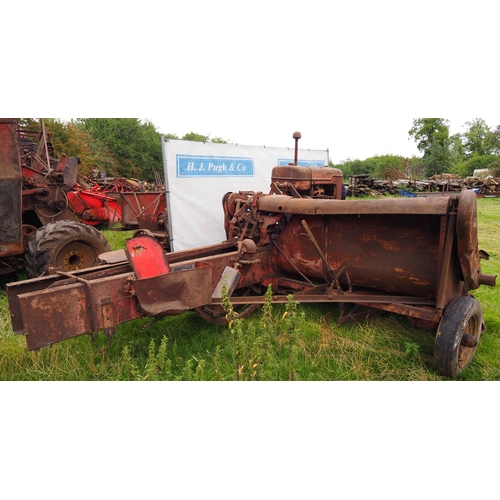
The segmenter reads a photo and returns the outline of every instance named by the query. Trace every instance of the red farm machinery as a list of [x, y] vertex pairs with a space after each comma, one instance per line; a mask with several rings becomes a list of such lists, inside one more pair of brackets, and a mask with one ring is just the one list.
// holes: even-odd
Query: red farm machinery
[[496, 276], [482, 273], [480, 259], [489, 256], [478, 249], [476, 195], [471, 190], [447, 197], [342, 200], [342, 171], [328, 167], [303, 167], [297, 165], [297, 139], [295, 164], [273, 168], [269, 192], [231, 192], [222, 199], [227, 239], [220, 243], [188, 250], [168, 253], [148, 231], [140, 230], [127, 242], [124, 250], [104, 254], [98, 267], [69, 273], [53, 268], [48, 276], [7, 285], [13, 330], [26, 335], [27, 349], [37, 349], [79, 335], [103, 332], [111, 338], [118, 324], [145, 316], [159, 318], [193, 310], [209, 322], [227, 323], [223, 300], [226, 293], [241, 318], [265, 303], [265, 291], [271, 286], [273, 303], [286, 303], [290, 294], [297, 303], [325, 303], [340, 308], [339, 323], [362, 318], [371, 312], [389, 312], [409, 317], [416, 327], [428, 330], [436, 335], [434, 355], [435, 368], [440, 373], [456, 379], [472, 360], [485, 326], [481, 306], [470, 293], [482, 285], [495, 286]]
[[0, 119], [0, 273], [5, 274], [14, 272], [26, 267], [32, 277], [42, 275], [48, 265], [70, 271], [90, 267], [96, 264], [100, 253], [111, 250], [107, 240], [99, 231], [80, 222], [68, 202], [68, 194], [77, 183], [78, 169], [78, 159], [63, 156], [58, 161], [50, 156], [50, 144], [42, 126], [42, 132], [33, 134], [18, 129], [18, 119]]
[[67, 195], [70, 207], [77, 214], [80, 221], [91, 226], [107, 225], [111, 229], [123, 230], [132, 229], [144, 229], [155, 233], [159, 240], [167, 242], [168, 223], [166, 209], [166, 193], [159, 177], [154, 185], [146, 184], [137, 180], [120, 178], [107, 178], [92, 180], [79, 176], [78, 183]]
[[52, 147], [42, 119], [39, 133], [19, 129], [19, 119], [0, 119], [0, 274], [12, 273], [26, 268], [32, 277], [43, 275], [47, 266], [57, 267], [66, 272], [94, 266], [98, 261], [98, 255], [111, 249], [104, 235], [92, 226], [106, 225], [113, 229], [134, 229], [141, 228], [150, 231], [168, 247], [166, 204], [165, 190], [160, 186], [155, 186], [155, 190], [145, 191], [142, 182], [118, 178], [95, 180], [86, 179], [78, 173], [79, 160], [75, 157], [68, 158], [63, 154], [59, 160], [52, 158]]

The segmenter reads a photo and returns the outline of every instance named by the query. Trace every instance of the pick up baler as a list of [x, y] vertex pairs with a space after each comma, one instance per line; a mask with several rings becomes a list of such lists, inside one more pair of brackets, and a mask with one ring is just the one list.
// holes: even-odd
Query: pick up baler
[[67, 273], [54, 268], [48, 276], [8, 285], [8, 295], [14, 332], [26, 335], [27, 349], [37, 349], [75, 336], [103, 331], [111, 338], [118, 324], [145, 316], [158, 318], [194, 310], [207, 320], [216, 323], [227, 322], [223, 301], [223, 289], [228, 294], [235, 310], [243, 317], [265, 303], [265, 291], [270, 285], [273, 293], [272, 303], [286, 303], [290, 294], [298, 303], [325, 303], [340, 306], [339, 324], [364, 317], [370, 312], [389, 312], [409, 317], [416, 327], [435, 333], [434, 363], [437, 372], [456, 379], [472, 360], [485, 326], [480, 303], [470, 293], [482, 285], [495, 286], [496, 276], [482, 273], [479, 259], [489, 256], [478, 248], [476, 198], [474, 191], [463, 191], [458, 195], [424, 198], [342, 199], [342, 171], [328, 167], [303, 167], [296, 165], [273, 168], [270, 194], [242, 192], [227, 193], [222, 200], [227, 240], [221, 243], [168, 254], [154, 237], [142, 229], [127, 241], [125, 250], [102, 255], [100, 267]]

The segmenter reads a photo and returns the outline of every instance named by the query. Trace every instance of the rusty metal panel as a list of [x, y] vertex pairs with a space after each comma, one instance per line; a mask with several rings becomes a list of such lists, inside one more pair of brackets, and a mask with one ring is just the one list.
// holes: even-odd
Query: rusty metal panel
[[477, 204], [475, 191], [464, 191], [460, 197], [459, 205], [457, 213], [458, 254], [463, 275], [469, 289], [477, 289], [480, 285], [480, 258], [478, 248], [477, 221]]
[[11, 317], [11, 321], [14, 334], [20, 334], [25, 333], [23, 318], [19, 299], [20, 295], [36, 292], [44, 289], [51, 285], [57, 279], [53, 277], [42, 277], [44, 278], [39, 278], [17, 282], [9, 283], [6, 286], [7, 295]]
[[357, 215], [382, 214], [392, 215], [397, 214], [426, 214], [445, 215], [449, 210], [452, 197], [430, 198], [415, 198], [355, 200], [329, 200], [306, 198], [294, 198], [284, 195], [262, 196], [258, 201], [258, 209], [265, 212], [272, 212], [292, 214], [342, 215], [353, 214]]
[[15, 334], [19, 334], [24, 333], [24, 324], [21, 307], [19, 301], [19, 296], [25, 294], [41, 291], [49, 288], [53, 288], [66, 285], [73, 282], [78, 278], [83, 278], [90, 281], [113, 276], [118, 276], [122, 274], [129, 276], [131, 272], [130, 266], [124, 262], [122, 265], [102, 266], [73, 271], [71, 274], [75, 277], [71, 282], [65, 277], [54, 274], [23, 281], [14, 282], [6, 284], [6, 289], [13, 329]]
[[[119, 324], [143, 316], [137, 305], [137, 299], [128, 290], [128, 283], [133, 275], [127, 273], [93, 280], [75, 281], [71, 279], [62, 281], [58, 286], [53, 286], [44, 290], [22, 294], [18, 294], [19, 308], [26, 334], [28, 350], [35, 349], [77, 336], [99, 330], [113, 324]], [[113, 303], [114, 318], [103, 317], [103, 313], [109, 315], [111, 309], [102, 308], [102, 297], [107, 298], [107, 303]]]
[[21, 193], [22, 185], [22, 177], [18, 151], [17, 128], [17, 119], [0, 119], [0, 257], [23, 254], [22, 224], [22, 197]]
[[149, 278], [132, 281], [141, 308], [147, 316], [165, 315], [173, 315], [208, 304], [211, 300], [212, 290], [212, 264], [204, 262], [196, 262], [196, 263], [172, 269], [169, 273]]
[[81, 285], [72, 285], [65, 287], [60, 287], [55, 293], [51, 290], [18, 296], [24, 321], [28, 349], [34, 349], [76, 336], [90, 332], [89, 314], [87, 312], [87, 304], [85, 298], [85, 288]]
[[353, 286], [409, 295], [435, 297], [437, 292], [440, 224], [441, 217], [433, 215], [358, 215], [335, 216], [293, 216], [277, 240], [285, 255], [276, 249], [274, 257], [277, 266], [285, 272], [296, 273], [296, 268], [311, 279], [326, 280], [324, 265], [314, 246], [304, 233], [301, 221], [305, 219], [327, 258], [329, 264], [336, 272], [346, 269], [339, 281], [346, 285], [348, 278]]
[[343, 174], [339, 169], [324, 167], [313, 167], [290, 165], [288, 166], [278, 166], [273, 168], [271, 178], [271, 183], [276, 183], [281, 187], [289, 184], [293, 186], [297, 191], [302, 192], [309, 191], [314, 184], [330, 185], [342, 183]]
[[120, 202], [122, 214], [122, 224], [138, 222], [141, 229], [148, 229], [152, 231], [158, 230], [158, 215], [165, 210], [166, 204], [166, 192], [120, 192]]

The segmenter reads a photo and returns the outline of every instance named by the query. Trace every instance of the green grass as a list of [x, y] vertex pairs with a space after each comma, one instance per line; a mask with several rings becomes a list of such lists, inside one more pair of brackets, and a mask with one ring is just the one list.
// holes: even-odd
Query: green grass
[[124, 231], [104, 229], [101, 231], [107, 239], [112, 249], [112, 250], [116, 250], [121, 249], [125, 247], [125, 240], [132, 237], [134, 233], [134, 230], [128, 231]]
[[[25, 351], [25, 336], [14, 336], [10, 324], [6, 293], [0, 292], [0, 380], [302, 380], [328, 381], [333, 380], [398, 380], [429, 381], [447, 379], [436, 374], [433, 367], [434, 335], [415, 329], [406, 317], [390, 315], [338, 327], [339, 308], [326, 305], [297, 305], [292, 302], [282, 306], [264, 306], [263, 310], [242, 321], [236, 321], [229, 327], [209, 324], [193, 312], [160, 320], [145, 328], [152, 320], [146, 318], [119, 325], [115, 337], [106, 352], [100, 352], [88, 336], [78, 337], [35, 352]], [[472, 364], [460, 377], [464, 380], [500, 380], [500, 302], [497, 288], [483, 286], [474, 293], [482, 305], [487, 326]], [[498, 223], [500, 219], [500, 199], [478, 199], [479, 246], [490, 253], [490, 261], [482, 261], [483, 273], [500, 274], [500, 237]], [[131, 236], [131, 232], [104, 231], [113, 248], [121, 248], [125, 239]], [[98, 347], [104, 343], [100, 336], [97, 340]]]

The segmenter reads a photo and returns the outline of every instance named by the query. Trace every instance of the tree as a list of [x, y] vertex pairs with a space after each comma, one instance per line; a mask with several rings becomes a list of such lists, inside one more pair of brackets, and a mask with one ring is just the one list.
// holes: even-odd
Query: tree
[[498, 156], [500, 156], [500, 125], [497, 125], [495, 129], [494, 130], [490, 130], [490, 135], [488, 136], [488, 140], [491, 144], [491, 150], [492, 154], [494, 154]]
[[[96, 170], [105, 171], [108, 176], [135, 177], [148, 181], [155, 181], [154, 171], [163, 171], [163, 163], [161, 141], [161, 135], [168, 139], [180, 139], [174, 134], [160, 134], [152, 122], [146, 120], [142, 121], [136, 118], [79, 118], [66, 122], [56, 119], [46, 118], [45, 127], [50, 136], [53, 147], [53, 156], [59, 158], [64, 152], [68, 157], [75, 156], [80, 159], [79, 173], [86, 176]], [[223, 143], [228, 142], [216, 136], [210, 141], [209, 136], [191, 132], [182, 136], [183, 140]], [[41, 127], [39, 119], [29, 118], [21, 118], [20, 127], [24, 129], [39, 132]]]
[[438, 144], [442, 146], [449, 146], [449, 122], [447, 119], [439, 118], [420, 118], [413, 120], [413, 127], [410, 129], [409, 134], [417, 143], [417, 148], [422, 152], [424, 157], [429, 154], [433, 145]]
[[215, 136], [215, 137], [211, 139], [211, 141], [212, 143], [227, 144], [227, 140], [223, 139], [219, 137]]
[[448, 145], [435, 142], [431, 146], [427, 152], [427, 155], [424, 155], [423, 162], [425, 169], [425, 175], [428, 177], [437, 174], [441, 174], [450, 171], [454, 165], [450, 149]]
[[344, 177], [351, 175], [359, 175], [368, 174], [373, 177], [380, 178], [397, 178], [404, 177], [407, 173], [408, 168], [417, 166], [419, 162], [417, 158], [406, 158], [396, 155], [384, 155], [371, 157], [364, 160], [346, 160], [337, 165], [330, 162], [330, 166], [342, 170]]
[[148, 121], [143, 122], [136, 118], [87, 118], [75, 120], [78, 126], [93, 138], [101, 142], [113, 155], [118, 162], [117, 174], [124, 177], [137, 177], [150, 181], [154, 180], [154, 170], [162, 171], [163, 167], [161, 147], [161, 136], [152, 123]]
[[226, 144], [227, 142], [226, 140], [216, 136], [211, 139], [210, 140], [210, 135], [206, 135], [200, 134], [193, 132], [189, 132], [191, 133], [187, 133], [180, 139], [182, 140], [200, 142], [209, 142], [213, 143]]
[[189, 132], [191, 133], [187, 133], [180, 139], [182, 140], [200, 142], [209, 142], [209, 136], [204, 135], [193, 132]]
[[[63, 153], [68, 157], [78, 157], [80, 161], [79, 168], [79, 173], [85, 176], [89, 175], [94, 169], [105, 170], [111, 175], [116, 175], [119, 164], [114, 156], [100, 140], [79, 127], [75, 121], [65, 122], [52, 118], [46, 118], [44, 121], [47, 134], [53, 149], [50, 153], [53, 157], [59, 159]], [[19, 121], [21, 129], [37, 132], [41, 131], [40, 119], [24, 118]]]
[[413, 120], [413, 126], [408, 133], [417, 143], [417, 148], [423, 153], [423, 157], [422, 161], [424, 165], [426, 175], [430, 176], [436, 173], [442, 173], [447, 171], [454, 165], [452, 149], [456, 142], [456, 137], [449, 137], [449, 120], [441, 118], [421, 118]]
[[463, 134], [464, 138], [464, 146], [467, 159], [475, 155], [482, 156], [494, 154], [498, 154], [500, 145], [499, 140], [499, 135], [494, 131], [490, 130], [490, 128], [483, 119], [477, 118], [474, 121], [465, 123], [468, 127], [467, 131]]

